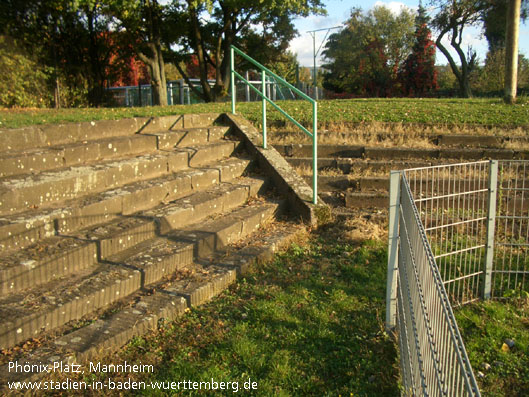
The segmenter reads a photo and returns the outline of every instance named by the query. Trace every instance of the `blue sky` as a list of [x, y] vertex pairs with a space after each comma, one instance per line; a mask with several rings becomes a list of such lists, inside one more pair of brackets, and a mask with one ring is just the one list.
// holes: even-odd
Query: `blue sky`
[[[295, 25], [300, 35], [292, 41], [290, 45], [290, 50], [297, 54], [299, 62], [303, 66], [313, 66], [313, 44], [312, 37], [307, 31], [312, 30], [340, 25], [347, 20], [350, 14], [350, 10], [355, 6], [367, 10], [376, 5], [384, 5], [396, 12], [403, 6], [416, 10], [419, 4], [419, 0], [413, 1], [408, 0], [398, 1], [382, 1], [378, 0], [374, 1], [370, 0], [365, 1], [337, 0], [323, 0], [327, 10], [328, 16], [310, 16], [306, 18], [299, 18], [295, 20]], [[483, 62], [487, 51], [487, 44], [486, 40], [482, 35], [480, 28], [466, 28], [464, 32], [464, 37], [463, 41], [466, 45], [471, 44], [478, 54], [478, 58]], [[519, 48], [521, 53], [529, 58], [529, 24], [525, 23], [520, 26]], [[447, 64], [446, 58], [438, 50], [436, 64]], [[317, 48], [325, 36], [325, 31], [316, 33]], [[429, 1], [422, 1], [426, 8]], [[319, 65], [322, 59], [318, 59]]]

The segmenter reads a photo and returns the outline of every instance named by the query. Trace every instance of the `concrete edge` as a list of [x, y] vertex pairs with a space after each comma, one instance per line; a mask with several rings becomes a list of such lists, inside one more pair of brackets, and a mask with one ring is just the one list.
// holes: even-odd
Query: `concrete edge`
[[179, 114], [163, 116], [125, 118], [113, 120], [100, 120], [52, 124], [36, 125], [12, 129], [0, 129], [0, 139], [9, 150], [19, 150], [31, 148], [38, 148], [100, 139], [108, 137], [133, 135], [139, 133], [146, 133], [163, 129], [178, 129], [212, 125], [221, 117], [221, 113], [205, 113], [201, 114]]
[[262, 148], [262, 139], [261, 135], [255, 127], [248, 121], [241, 116], [225, 113], [223, 116], [226, 123], [230, 125], [232, 133], [240, 138], [243, 142], [248, 152], [256, 157], [259, 165], [266, 175], [269, 176], [280, 194], [282, 194], [287, 198], [290, 211], [301, 218], [305, 222], [314, 227], [326, 222], [330, 218], [331, 210], [318, 196], [319, 205], [312, 204], [312, 188], [296, 172], [279, 152], [270, 145], [266, 150]]

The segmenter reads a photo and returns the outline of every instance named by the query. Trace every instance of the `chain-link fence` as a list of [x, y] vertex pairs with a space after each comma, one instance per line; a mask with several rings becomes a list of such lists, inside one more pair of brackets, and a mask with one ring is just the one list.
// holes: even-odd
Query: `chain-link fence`
[[406, 394], [441, 395], [480, 395], [452, 311], [452, 305], [462, 305], [479, 299], [502, 298], [527, 294], [529, 286], [529, 206], [525, 197], [529, 192], [529, 161], [500, 160], [486, 161], [411, 169], [392, 173], [390, 185], [390, 205], [387, 306], [386, 320], [388, 328], [397, 331], [401, 355], [402, 376]]

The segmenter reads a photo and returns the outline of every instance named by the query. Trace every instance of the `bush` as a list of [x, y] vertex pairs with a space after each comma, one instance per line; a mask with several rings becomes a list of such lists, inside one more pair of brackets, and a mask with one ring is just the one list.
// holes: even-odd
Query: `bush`
[[49, 71], [44, 68], [34, 59], [22, 49], [17, 44], [13, 39], [5, 36], [0, 36], [0, 71], [0, 86], [2, 86], [2, 90], [0, 90], [0, 107], [48, 107], [52, 101], [51, 93], [48, 87]]

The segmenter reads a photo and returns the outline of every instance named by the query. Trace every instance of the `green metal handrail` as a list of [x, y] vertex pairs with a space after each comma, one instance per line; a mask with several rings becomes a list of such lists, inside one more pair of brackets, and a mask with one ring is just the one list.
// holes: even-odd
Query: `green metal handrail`
[[[313, 190], [313, 195], [312, 202], [317, 205], [317, 111], [317, 102], [291, 84], [286, 81], [234, 46], [232, 45], [230, 49], [231, 88], [232, 108], [232, 113], [236, 115], [236, 101], [235, 76], [241, 80], [262, 98], [262, 114], [263, 136], [263, 149], [267, 148], [266, 104], [268, 102], [288, 119], [301, 129], [306, 134], [312, 138], [313, 156], [312, 162], [313, 170], [313, 176], [312, 180]], [[313, 116], [313, 124], [312, 133], [270, 99], [266, 96], [266, 75], [272, 76], [277, 81], [283, 84], [304, 99], [308, 100], [312, 104]], [[262, 74], [262, 92], [256, 88], [240, 74], [235, 71], [235, 52], [261, 70]]]

